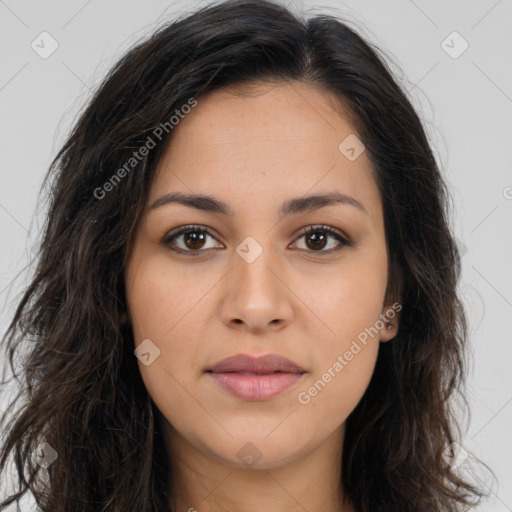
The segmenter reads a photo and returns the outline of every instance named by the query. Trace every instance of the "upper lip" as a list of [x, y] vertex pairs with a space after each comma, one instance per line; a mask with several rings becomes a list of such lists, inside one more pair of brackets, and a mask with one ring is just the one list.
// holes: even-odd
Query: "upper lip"
[[305, 373], [305, 370], [293, 362], [286, 358], [276, 354], [272, 354], [256, 357], [246, 354], [238, 354], [227, 358], [219, 362], [206, 370], [208, 372], [222, 373], [233, 372], [242, 372], [267, 373], [279, 371], [289, 373]]

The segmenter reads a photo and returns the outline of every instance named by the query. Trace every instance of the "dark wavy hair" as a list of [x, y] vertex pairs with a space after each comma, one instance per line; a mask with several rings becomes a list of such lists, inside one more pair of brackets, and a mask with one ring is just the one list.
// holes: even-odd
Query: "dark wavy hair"
[[[171, 129], [156, 144], [119, 183], [108, 180], [190, 99], [226, 86], [262, 82], [308, 83], [337, 97], [366, 147], [383, 201], [386, 239], [390, 263], [388, 288], [400, 291], [402, 308], [397, 338], [380, 346], [373, 378], [360, 402], [347, 420], [340, 483], [357, 512], [458, 511], [480, 501], [486, 492], [452, 467], [444, 453], [461, 434], [451, 403], [457, 392], [466, 410], [470, 408], [464, 395], [468, 344], [466, 317], [456, 290], [460, 272], [460, 256], [449, 223], [450, 197], [418, 115], [380, 50], [335, 17], [321, 13], [307, 19], [272, 1], [237, 0], [212, 4], [172, 20], [135, 45], [114, 65], [78, 118], [71, 133], [53, 161], [44, 180], [49, 205], [35, 268], [2, 341], [12, 373], [22, 386], [3, 417], [3, 445], [0, 455], [0, 472], [5, 475], [11, 455], [16, 468], [18, 487], [0, 506], [18, 502], [29, 491], [43, 512], [170, 511], [169, 480], [178, 473], [165, 448], [156, 407], [146, 391], [138, 369], [131, 326], [122, 322], [127, 307], [123, 275], [127, 252], [147, 200], [150, 184]], [[32, 456], [44, 440], [59, 454], [50, 467], [42, 468]], [[113, 190], [99, 193], [109, 181]]]

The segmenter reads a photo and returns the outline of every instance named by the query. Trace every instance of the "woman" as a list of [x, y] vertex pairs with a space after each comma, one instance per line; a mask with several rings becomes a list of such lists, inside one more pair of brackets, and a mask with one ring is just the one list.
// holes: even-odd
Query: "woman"
[[16, 464], [21, 489], [1, 503], [9, 505], [29, 490], [43, 511], [315, 510], [352, 512], [461, 510], [485, 494], [459, 470], [465, 451], [456, 440], [457, 425], [449, 408], [454, 392], [462, 390], [467, 339], [465, 315], [456, 293], [460, 258], [447, 219], [448, 194], [418, 116], [375, 48], [340, 21], [325, 15], [301, 21], [280, 4], [242, 0], [215, 4], [165, 26], [132, 49], [115, 65], [81, 116], [48, 172], [51, 200], [38, 267], [3, 341], [12, 363], [28, 338], [30, 352], [22, 371], [27, 383], [15, 402], [0, 458], [3, 471], [11, 454]]

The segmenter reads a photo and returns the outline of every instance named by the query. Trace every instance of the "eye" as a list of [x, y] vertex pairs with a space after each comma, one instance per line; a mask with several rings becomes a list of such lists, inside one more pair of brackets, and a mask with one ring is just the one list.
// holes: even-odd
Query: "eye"
[[[298, 239], [305, 237], [306, 250], [309, 249], [313, 249], [308, 252], [316, 252], [329, 253], [340, 250], [344, 246], [351, 246], [350, 242], [336, 230], [324, 225], [320, 225], [316, 226], [312, 226], [307, 228], [300, 233]], [[328, 244], [328, 239], [330, 238], [334, 239], [339, 243], [335, 245], [328, 250], [323, 250]]]
[[[214, 246], [206, 247], [206, 242], [208, 237], [215, 239], [213, 232], [207, 227], [195, 225], [189, 225], [180, 227], [168, 234], [162, 239], [161, 243], [177, 253], [188, 253], [192, 256], [197, 256], [206, 249], [216, 248]], [[316, 252], [329, 253], [340, 250], [345, 246], [351, 246], [350, 242], [336, 230], [324, 225], [308, 227], [299, 234], [298, 239], [305, 238], [306, 250], [309, 252]], [[337, 244], [327, 250], [323, 250], [328, 246], [329, 238], [336, 240]]]
[[[205, 248], [205, 240], [209, 237], [214, 238], [214, 236], [210, 229], [206, 227], [191, 225], [181, 227], [165, 236], [161, 243], [166, 246], [170, 247], [174, 252], [181, 253], [190, 253], [194, 256], [199, 255], [200, 250]], [[180, 239], [181, 237], [184, 245], [177, 244], [176, 241]]]

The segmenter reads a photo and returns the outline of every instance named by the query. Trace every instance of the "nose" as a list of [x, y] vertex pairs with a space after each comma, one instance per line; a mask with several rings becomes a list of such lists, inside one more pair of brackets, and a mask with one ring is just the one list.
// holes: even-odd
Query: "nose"
[[229, 327], [257, 333], [280, 330], [290, 323], [293, 313], [293, 309], [291, 301], [293, 294], [287, 285], [286, 280], [275, 258], [272, 258], [271, 249], [265, 249], [255, 260], [250, 262], [245, 260], [237, 254], [234, 258], [234, 267], [229, 273], [224, 283], [225, 288], [221, 308], [222, 321]]

